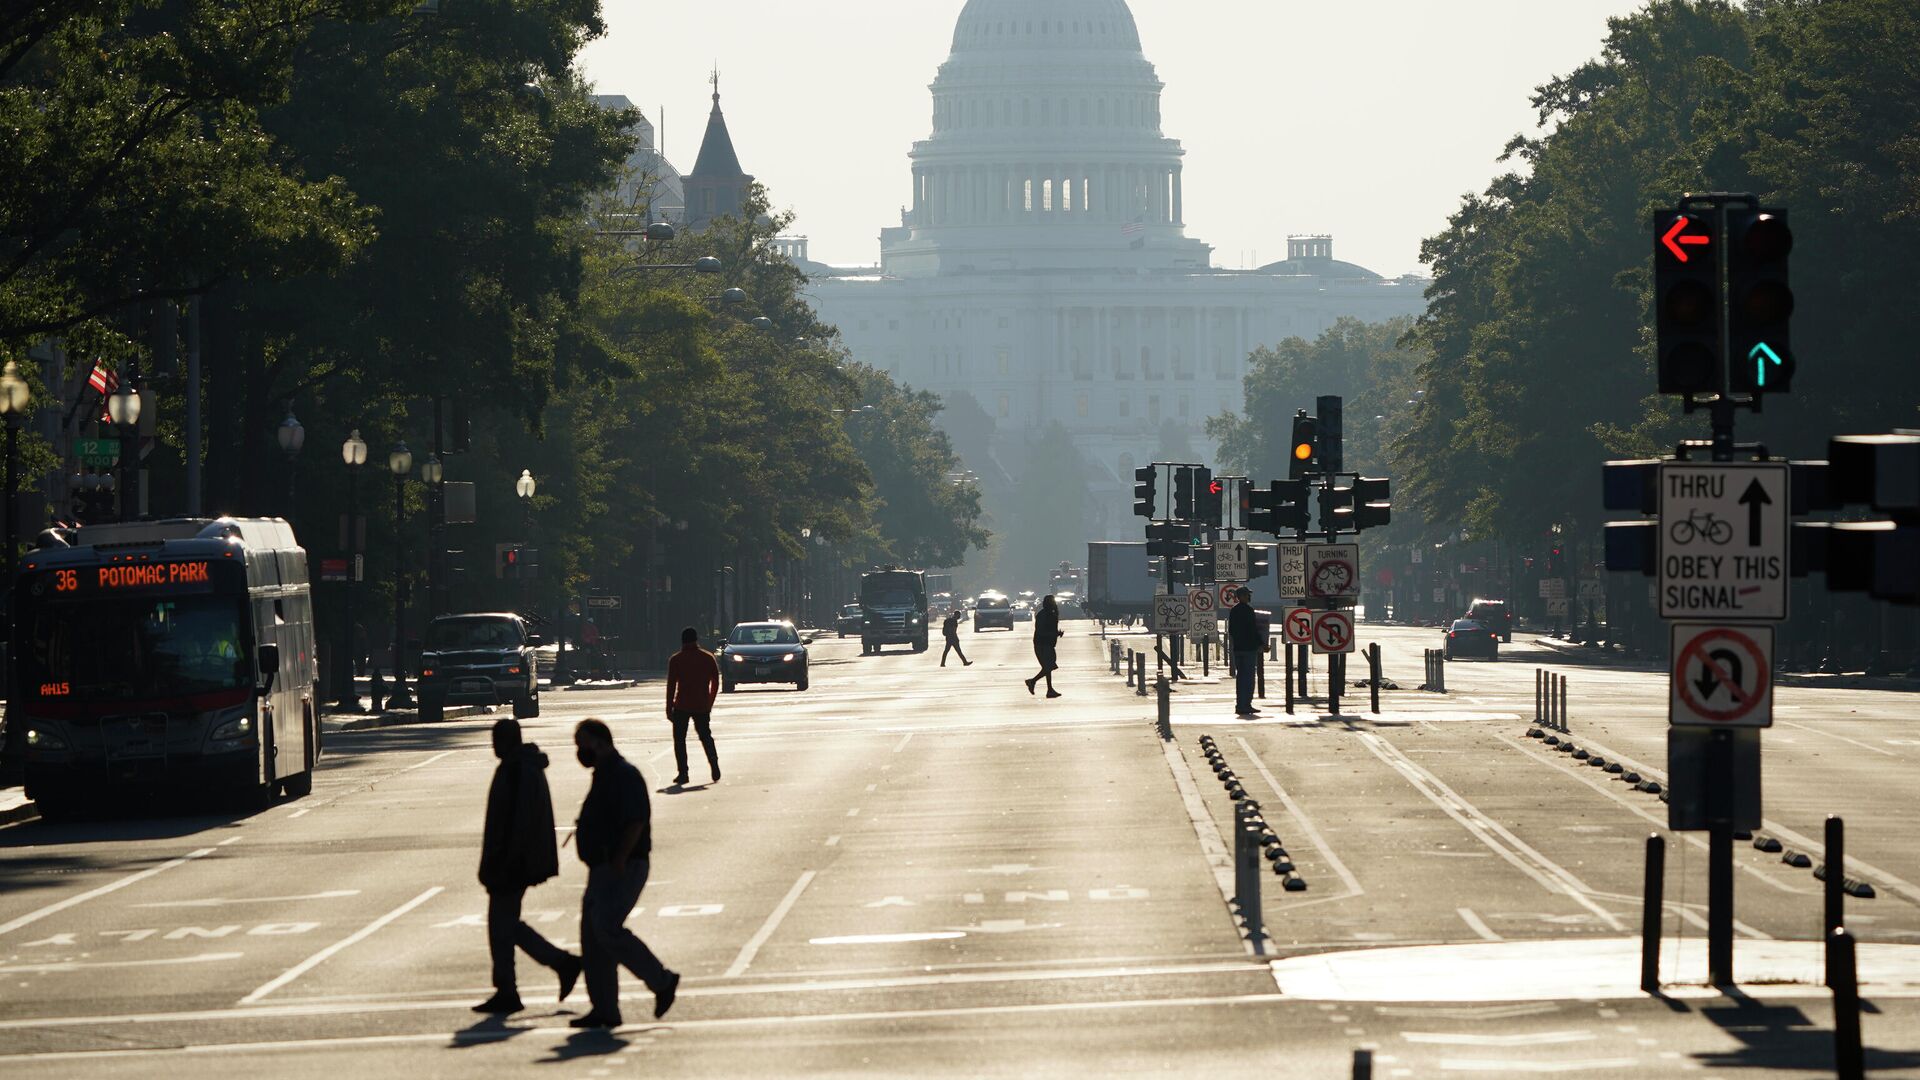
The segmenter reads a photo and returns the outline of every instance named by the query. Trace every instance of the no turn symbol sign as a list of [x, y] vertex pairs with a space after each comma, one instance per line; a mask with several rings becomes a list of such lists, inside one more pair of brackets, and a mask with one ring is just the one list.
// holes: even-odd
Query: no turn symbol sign
[[1354, 630], [1352, 613], [1347, 611], [1327, 611], [1318, 613], [1313, 622], [1312, 637], [1313, 651], [1317, 654], [1338, 654], [1354, 652]]
[[1771, 627], [1732, 627], [1681, 624], [1673, 626], [1670, 704], [1670, 724], [1685, 726], [1733, 727], [1770, 727], [1772, 722], [1772, 678], [1774, 634]]
[[1283, 623], [1283, 634], [1288, 644], [1301, 645], [1310, 644], [1313, 640], [1313, 620], [1315, 612], [1307, 608], [1290, 608], [1285, 613]]

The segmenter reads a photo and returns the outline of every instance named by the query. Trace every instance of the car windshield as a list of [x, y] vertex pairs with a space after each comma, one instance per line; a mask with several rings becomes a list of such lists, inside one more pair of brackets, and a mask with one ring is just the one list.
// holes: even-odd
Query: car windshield
[[511, 621], [500, 619], [458, 619], [454, 620], [438, 620], [430, 625], [428, 647], [437, 650], [464, 649], [498, 649], [517, 648], [521, 643], [521, 632]]
[[1469, 620], [1460, 620], [1453, 624], [1452, 629], [1456, 631], [1471, 630], [1482, 630], [1486, 629], [1480, 622]]
[[991, 610], [1005, 609], [1009, 607], [1009, 601], [1003, 597], [981, 597], [977, 604], [978, 609]]
[[23, 665], [22, 684], [37, 697], [92, 701], [118, 701], [194, 695], [252, 686], [254, 679], [251, 642], [244, 629], [245, 602], [237, 597], [216, 595], [174, 599], [98, 598], [84, 604], [51, 604], [36, 609], [19, 661]]
[[1496, 617], [1504, 613], [1504, 605], [1493, 603], [1475, 604], [1470, 610], [1469, 615], [1474, 618], [1487, 617]]
[[862, 612], [859, 604], [849, 604], [842, 607], [841, 614], [847, 616], [857, 616]]
[[919, 595], [910, 585], [881, 583], [867, 585], [862, 591], [863, 602], [869, 606], [884, 607], [914, 607], [919, 601]]
[[734, 627], [728, 642], [734, 645], [769, 645], [798, 644], [798, 637], [792, 627], [784, 625], [742, 625]]

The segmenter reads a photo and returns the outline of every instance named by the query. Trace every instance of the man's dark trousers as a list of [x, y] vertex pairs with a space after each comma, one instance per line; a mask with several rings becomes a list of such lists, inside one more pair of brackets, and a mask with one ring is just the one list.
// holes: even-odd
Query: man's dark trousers
[[1251, 711], [1253, 707], [1256, 668], [1262, 658], [1258, 650], [1234, 651], [1233, 660], [1235, 668], [1236, 702], [1236, 711], [1242, 713]]
[[704, 749], [712, 775], [718, 775], [717, 752], [710, 728], [710, 714], [677, 711], [672, 714], [672, 724], [677, 771], [676, 776], [680, 778], [688, 778], [687, 736], [689, 723], [691, 722]]
[[489, 890], [487, 931], [492, 962], [493, 982], [496, 991], [510, 995], [517, 994], [515, 948], [523, 948], [536, 962], [559, 972], [572, 959], [567, 953], [555, 946], [524, 922], [521, 915], [524, 891], [521, 887]]
[[958, 639], [950, 636], [945, 642], [941, 659], [941, 666], [945, 666], [947, 656], [949, 652], [957, 653], [964, 664], [968, 662], [966, 657], [960, 646]]
[[583, 972], [594, 1016], [619, 1018], [618, 966], [624, 966], [657, 994], [665, 984], [668, 972], [661, 962], [625, 924], [646, 883], [649, 867], [646, 859], [629, 860], [624, 874], [617, 874], [611, 864], [591, 865], [583, 898], [581, 934]]

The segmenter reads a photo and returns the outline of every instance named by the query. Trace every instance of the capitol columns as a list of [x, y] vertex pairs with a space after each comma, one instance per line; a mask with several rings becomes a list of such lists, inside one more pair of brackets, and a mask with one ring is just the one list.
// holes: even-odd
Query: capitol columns
[[1179, 226], [1184, 226], [1183, 201], [1183, 166], [1179, 164], [1174, 164], [1172, 174], [1173, 208], [1173, 217], [1172, 224]]

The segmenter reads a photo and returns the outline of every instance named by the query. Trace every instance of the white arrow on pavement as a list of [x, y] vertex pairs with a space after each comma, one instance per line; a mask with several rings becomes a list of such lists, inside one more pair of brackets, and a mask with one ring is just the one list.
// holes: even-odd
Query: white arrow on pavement
[[1041, 929], [1056, 928], [1063, 924], [1053, 923], [1030, 923], [1023, 919], [1013, 919], [1011, 920], [984, 920], [976, 925], [948, 928], [957, 931], [984, 933], [1007, 933]]

